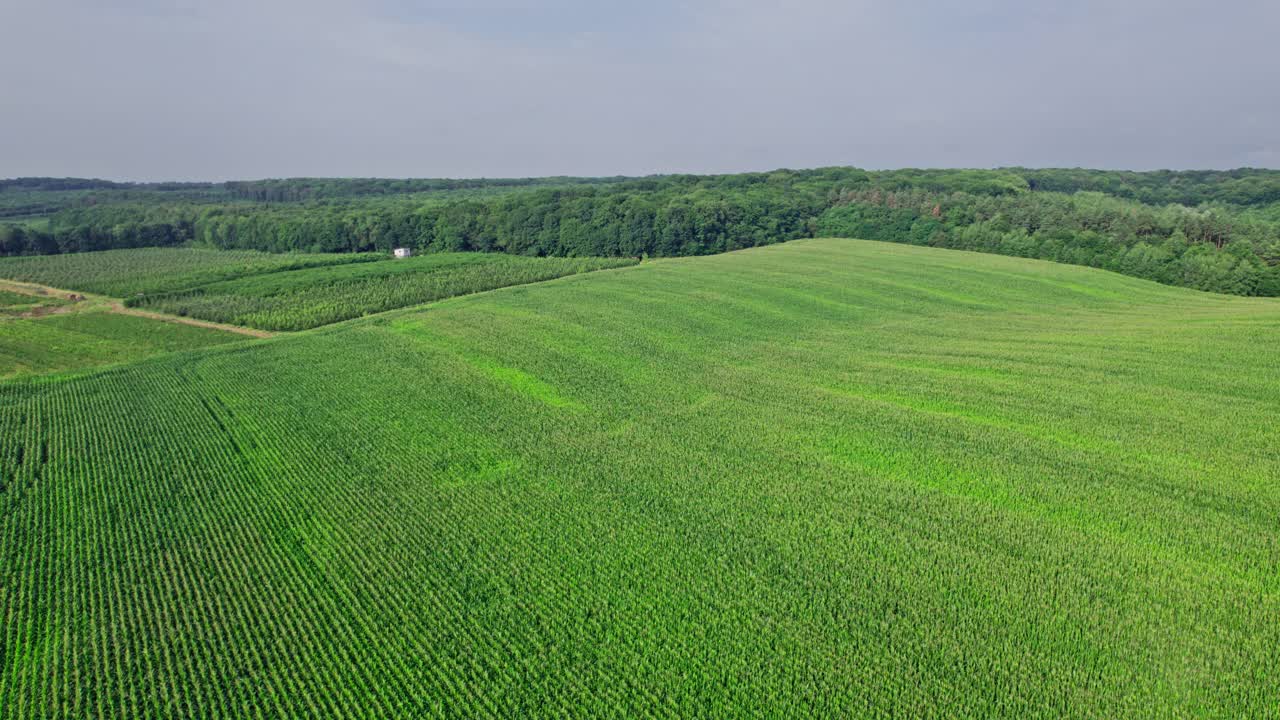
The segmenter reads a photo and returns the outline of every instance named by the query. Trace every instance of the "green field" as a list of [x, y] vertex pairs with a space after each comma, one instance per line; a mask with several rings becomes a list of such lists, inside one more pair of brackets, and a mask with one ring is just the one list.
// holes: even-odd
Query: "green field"
[[385, 259], [384, 254], [273, 254], [255, 251], [225, 251], [189, 248], [140, 248], [97, 252], [0, 258], [0, 278], [36, 283], [53, 287], [119, 297], [176, 291], [223, 280], [295, 269]]
[[1009, 717], [1280, 717], [1280, 668], [1280, 301], [1203, 294], [1076, 266], [864, 241], [809, 240], [708, 257], [666, 260], [455, 299], [268, 341], [159, 358], [71, 378], [0, 382], [0, 717]]
[[[79, 312], [38, 318], [0, 319], [0, 373], [0, 378], [75, 370], [142, 359], [156, 354], [206, 347], [246, 339], [239, 335], [223, 331], [104, 312]], [[5, 314], [0, 306], [0, 318]]]
[[635, 265], [636, 258], [545, 258], [486, 253], [438, 253], [394, 261], [381, 254], [271, 254], [249, 251], [225, 251], [185, 248], [144, 248], [87, 253], [0, 258], [0, 278], [125, 298], [127, 305], [167, 314], [269, 330], [301, 330], [417, 304], [514, 285], [543, 281], [577, 273]]
[[634, 265], [635, 258], [536, 258], [487, 253], [442, 253], [404, 259], [316, 268], [254, 276], [205, 285], [187, 292], [130, 300], [131, 305], [167, 313], [270, 330], [300, 330], [449, 297], [556, 278], [576, 273]]
[[44, 296], [37, 296], [0, 289], [0, 317], [25, 313], [37, 308], [65, 305], [66, 301], [59, 298]]

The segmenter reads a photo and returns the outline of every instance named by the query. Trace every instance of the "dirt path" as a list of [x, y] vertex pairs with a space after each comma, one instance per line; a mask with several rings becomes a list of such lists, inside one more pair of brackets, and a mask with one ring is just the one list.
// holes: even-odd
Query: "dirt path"
[[161, 321], [219, 330], [260, 338], [274, 337], [273, 333], [265, 331], [126, 307], [120, 300], [106, 296], [75, 292], [31, 283], [0, 279], [0, 289], [39, 298], [53, 298], [69, 302], [68, 304], [42, 308], [13, 316], [15, 318], [32, 318], [97, 309], [119, 314], [128, 315]]
[[114, 301], [108, 306], [111, 312], [163, 321], [226, 331], [259, 338], [269, 338], [274, 336], [273, 332], [186, 317], [172, 315], [126, 307], [118, 301]]
[[87, 296], [83, 294], [20, 281], [0, 279], [0, 290], [38, 297], [48, 297], [57, 299], [70, 300], [77, 298], [92, 297], [97, 296]]

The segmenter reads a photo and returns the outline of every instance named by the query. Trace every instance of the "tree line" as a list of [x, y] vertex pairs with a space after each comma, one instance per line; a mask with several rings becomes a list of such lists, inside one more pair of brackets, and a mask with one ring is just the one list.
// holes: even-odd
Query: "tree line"
[[818, 233], [825, 236], [854, 237], [1019, 256], [1101, 268], [1173, 285], [1240, 295], [1280, 295], [1280, 226], [1213, 208], [1190, 208], [1180, 205], [1148, 206], [1093, 192], [1072, 194], [1041, 192], [1002, 197], [982, 197], [965, 194], [940, 195], [918, 191], [885, 192], [875, 190], [844, 193], [818, 220]]
[[1237, 294], [1280, 295], [1280, 205], [1265, 202], [1280, 173], [1267, 171], [1147, 173], [1071, 170], [904, 170], [876, 172], [847, 167], [811, 170], [702, 176], [676, 175], [634, 179], [550, 178], [502, 185], [500, 181], [288, 180], [239, 185], [236, 192], [286, 198], [314, 193], [338, 195], [303, 201], [133, 200], [67, 207], [52, 215], [47, 228], [0, 225], [0, 255], [51, 253], [184, 244], [277, 252], [365, 252], [403, 246], [422, 251], [475, 251], [554, 256], [663, 256], [708, 254], [816, 235], [854, 237], [995, 252], [1104, 268], [1161, 282]]

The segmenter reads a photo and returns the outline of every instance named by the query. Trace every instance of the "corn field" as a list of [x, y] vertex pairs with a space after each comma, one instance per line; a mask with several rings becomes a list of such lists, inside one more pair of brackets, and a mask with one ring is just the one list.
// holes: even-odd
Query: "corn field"
[[810, 240], [703, 258], [672, 259], [477, 295], [260, 342], [188, 352], [68, 378], [7, 380], [0, 396], [0, 718], [349, 717], [1275, 717], [1280, 715], [1280, 430], [1280, 301], [1208, 295], [1080, 267], [863, 241]]
[[69, 313], [36, 318], [6, 318], [0, 306], [0, 379], [82, 370], [104, 365], [137, 361], [153, 355], [197, 349], [244, 340], [243, 336], [216, 330], [97, 311]]
[[474, 253], [432, 254], [415, 258], [274, 273], [206, 285], [189, 291], [130, 300], [130, 305], [166, 313], [269, 330], [302, 330], [399, 308], [507, 286], [539, 282], [582, 272], [635, 265], [635, 258], [544, 258]]
[[276, 254], [254, 251], [227, 251], [192, 248], [139, 248], [94, 252], [0, 258], [0, 278], [36, 283], [62, 289], [76, 290], [123, 298], [144, 294], [171, 292], [223, 280], [262, 274], [322, 266], [385, 260], [385, 255], [368, 253], [330, 254]]

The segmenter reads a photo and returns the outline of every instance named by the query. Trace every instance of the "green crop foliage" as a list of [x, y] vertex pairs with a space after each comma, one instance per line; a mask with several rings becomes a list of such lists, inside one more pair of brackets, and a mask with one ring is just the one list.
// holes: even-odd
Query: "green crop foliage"
[[118, 297], [175, 291], [228, 279], [311, 267], [382, 260], [386, 256], [377, 254], [276, 254], [254, 251], [226, 251], [186, 248], [140, 248], [86, 253], [0, 258], [0, 278], [15, 280]]
[[1202, 293], [1086, 268], [1008, 257], [851, 240], [807, 240], [715, 256], [678, 258], [443, 301], [296, 335], [174, 355], [68, 378], [0, 382], [0, 717], [761, 717], [1254, 718], [1280, 715], [1280, 431], [1280, 301]]
[[[0, 306], [0, 378], [83, 369], [103, 365], [133, 361], [154, 355], [244, 340], [243, 336], [219, 330], [165, 322], [145, 318], [102, 312], [83, 312], [37, 318], [3, 318], [5, 308]], [[59, 302], [50, 298], [40, 298], [44, 302]]]
[[547, 280], [583, 272], [634, 265], [635, 258], [541, 258], [479, 253], [443, 253], [406, 259], [315, 268], [250, 277], [206, 285], [181, 293], [130, 299], [130, 305], [167, 313], [270, 330], [301, 330], [417, 304], [503, 287]]

